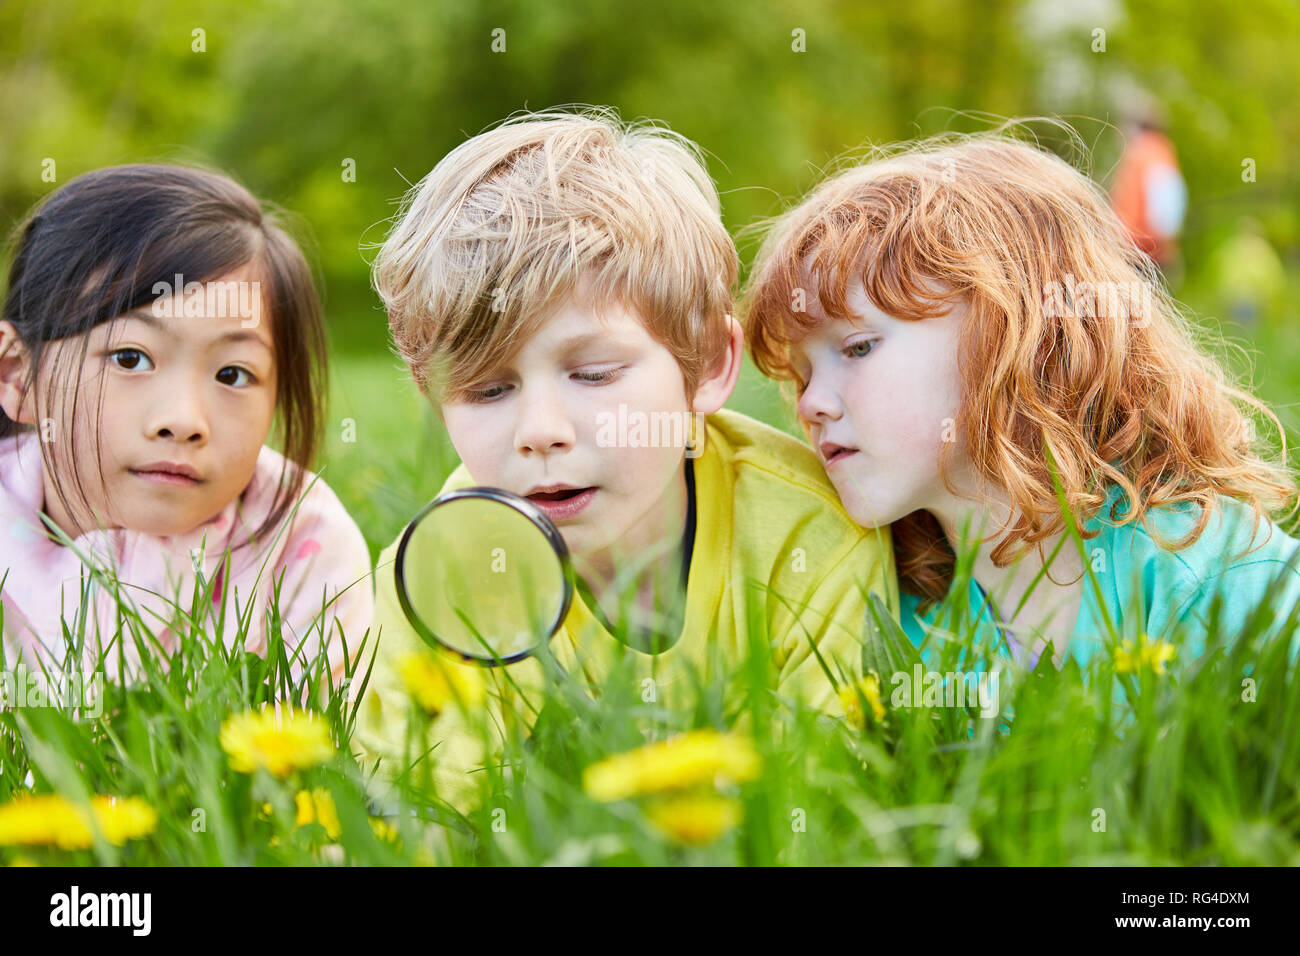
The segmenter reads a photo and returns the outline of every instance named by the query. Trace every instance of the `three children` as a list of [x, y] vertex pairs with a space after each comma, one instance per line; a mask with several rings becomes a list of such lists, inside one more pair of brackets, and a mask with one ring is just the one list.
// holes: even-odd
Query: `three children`
[[[591, 111], [522, 115], [461, 144], [411, 192], [373, 268], [395, 342], [419, 388], [437, 408], [462, 462], [442, 490], [489, 484], [528, 498], [556, 522], [571, 554], [581, 589], [549, 650], [595, 694], [615, 665], [636, 668], [668, 707], [698, 678], [713, 679], [741, 659], [756, 628], [774, 651], [773, 692], [842, 715], [834, 672], [858, 680], [867, 594], [878, 592], [920, 646], [943, 600], [959, 599], [1011, 653], [1088, 659], [1114, 630], [1152, 640], [1184, 634], [1186, 657], [1201, 653], [1213, 604], [1228, 627], [1242, 625], [1278, 577], [1276, 634], [1290, 639], [1288, 611], [1300, 601], [1299, 545], [1268, 517], [1297, 499], [1293, 476], [1256, 441], [1253, 420], [1278, 421], [1207, 354], [1091, 182], [1051, 154], [998, 134], [919, 144], [838, 173], [773, 226], [746, 291], [746, 333], [758, 368], [798, 385], [798, 412], [812, 447], [724, 407], [739, 374], [746, 335], [732, 316], [738, 254], [721, 220], [717, 194], [694, 146], [672, 132]], [[492, 746], [455, 706], [443, 709], [413, 752], [409, 662], [429, 653], [401, 612], [392, 575], [396, 541], [379, 557], [372, 610], [365, 542], [329, 488], [308, 476], [319, 431], [323, 332], [312, 280], [297, 248], [241, 187], [216, 174], [165, 166], [128, 166], [87, 174], [54, 193], [22, 227], [0, 326], [0, 525], [6, 653], [60, 660], [63, 624], [77, 614], [83, 554], [107, 560], [128, 595], [158, 618], [161, 646], [169, 647], [165, 602], [200, 574], [263, 611], [278, 580], [283, 622], [308, 657], [325, 652], [336, 677], [344, 665], [340, 627], [353, 647], [374, 620], [375, 663], [359, 707], [354, 744], [396, 773], [433, 746], [440, 794], [463, 803]], [[491, 728], [532, 721], [525, 700], [546, 678], [537, 659], [490, 670], [433, 655], [448, 685], [487, 681]], [[683, 422], [681, 445], [610, 440], [604, 425], [641, 415]], [[214, 311], [205, 284], [250, 291], [243, 314]], [[101, 640], [113, 634], [117, 597], [101, 588], [91, 616]], [[969, 593], [950, 595], [958, 552], [975, 547]], [[256, 613], [247, 646], [264, 648], [266, 615]], [[284, 454], [264, 445], [278, 419]], [[177, 275], [200, 284], [158, 294]]]

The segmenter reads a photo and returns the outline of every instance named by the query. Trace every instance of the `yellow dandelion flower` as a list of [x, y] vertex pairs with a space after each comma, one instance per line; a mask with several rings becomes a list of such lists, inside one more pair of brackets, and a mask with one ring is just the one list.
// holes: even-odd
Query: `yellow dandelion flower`
[[846, 685], [840, 689], [838, 696], [847, 722], [858, 729], [865, 729], [866, 721], [862, 705], [863, 698], [869, 704], [875, 722], [880, 723], [884, 721], [886, 711], [881, 698], [879, 676], [873, 671], [858, 680], [857, 685]]
[[220, 744], [230, 757], [231, 767], [238, 772], [251, 773], [262, 766], [275, 776], [283, 778], [294, 769], [309, 767], [329, 759], [334, 753], [324, 721], [292, 708], [285, 708], [281, 714], [271, 709], [234, 715], [223, 723], [220, 733]]
[[485, 682], [478, 669], [473, 666], [459, 664], [428, 652], [414, 652], [403, 655], [399, 661], [399, 671], [408, 691], [427, 712], [436, 716], [451, 703], [467, 708], [479, 706], [485, 698]]
[[1133, 641], [1125, 639], [1115, 651], [1115, 670], [1119, 673], [1139, 673], [1143, 670], [1149, 670], [1158, 675], [1165, 674], [1165, 664], [1176, 656], [1176, 648], [1167, 641], [1148, 642], [1143, 634], [1135, 648]]
[[394, 826], [381, 818], [372, 817], [369, 822], [373, 833], [381, 842], [392, 843], [398, 843], [398, 832]]
[[105, 795], [91, 797], [89, 810], [58, 795], [29, 796], [25, 795], [0, 808], [0, 845], [55, 845], [63, 849], [87, 848], [93, 845], [91, 817], [105, 839], [117, 845], [153, 833], [157, 824], [157, 813], [146, 801], [135, 797], [122, 799]]
[[123, 800], [111, 797], [97, 797], [92, 799], [92, 805], [98, 824], [106, 839], [118, 846], [128, 840], [154, 832], [158, 819], [157, 811], [140, 798], [130, 798]]
[[328, 837], [332, 840], [337, 838], [341, 833], [336, 807], [331, 796], [327, 791], [318, 788], [311, 791], [301, 790], [295, 796], [297, 813], [296, 824], [302, 826], [318, 822], [325, 830]]
[[705, 729], [690, 732], [622, 754], [616, 755], [586, 768], [583, 779], [585, 791], [596, 800], [613, 801], [641, 794], [658, 792], [724, 780], [741, 783], [754, 779], [760, 771], [760, 758], [749, 739], [733, 734], [722, 734], [715, 730]]
[[710, 795], [680, 797], [655, 802], [646, 808], [646, 815], [658, 829], [676, 841], [692, 845], [702, 845], [713, 841], [739, 823], [742, 817], [741, 804], [736, 800]]

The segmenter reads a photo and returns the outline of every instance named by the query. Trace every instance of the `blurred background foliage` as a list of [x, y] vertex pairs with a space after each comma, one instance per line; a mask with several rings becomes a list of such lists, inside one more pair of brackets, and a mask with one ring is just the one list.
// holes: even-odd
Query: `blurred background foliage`
[[[1300, 6], [1292, 0], [1202, 0], [1193, 7], [1173, 0], [1025, 0], [876, 2], [751, 0], [610, 2], [299, 0], [97, 3], [90, 0], [11, 1], [0, 5], [0, 216], [11, 227], [38, 197], [86, 170], [127, 161], [170, 160], [215, 164], [293, 214], [321, 279], [336, 361], [331, 423], [356, 418], [359, 448], [385, 427], [410, 446], [410, 423], [422, 419], [436, 447], [440, 433], [388, 349], [386, 321], [369, 284], [370, 244], [382, 241], [399, 196], [455, 144], [515, 111], [575, 103], [610, 104], [627, 119], [657, 119], [702, 145], [722, 194], [724, 219], [734, 234], [760, 217], [773, 215], [817, 182], [827, 165], [850, 150], [944, 130], [984, 130], [1010, 116], [1058, 115], [1076, 127], [1091, 156], [1083, 167], [1106, 185], [1121, 149], [1120, 116], [1140, 96], [1161, 104], [1191, 197], [1173, 290], [1209, 322], [1223, 316], [1225, 332], [1253, 352], [1255, 384], [1291, 427], [1299, 351], [1300, 147]], [[353, 508], [373, 545], [392, 539], [404, 510], [435, 489], [449, 461], [444, 442], [432, 463], [411, 454], [412, 489], [384, 492], [374, 454], [339, 464], [349, 451], [332, 435], [326, 477]], [[1240, 326], [1228, 321], [1224, 290], [1271, 248], [1288, 276], [1256, 321]], [[776, 392], [748, 368], [733, 404], [790, 428], [791, 421]], [[365, 510], [386, 494], [397, 494], [367, 528]], [[1070, 152], [1062, 133], [1044, 127], [1044, 145]], [[1254, 182], [1242, 179], [1246, 159], [1254, 160]], [[755, 243], [741, 241], [746, 264]]]

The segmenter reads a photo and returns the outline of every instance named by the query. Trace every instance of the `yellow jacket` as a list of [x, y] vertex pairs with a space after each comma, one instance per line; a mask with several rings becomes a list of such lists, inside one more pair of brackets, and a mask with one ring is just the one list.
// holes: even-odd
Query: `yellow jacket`
[[[549, 649], [561, 666], [597, 692], [616, 661], [632, 661], [640, 687], [651, 687], [658, 708], [694, 701], [692, 674], [707, 681], [719, 679], [715, 666], [734, 674], [746, 656], [748, 628], [767, 626], [778, 696], [798, 699], [835, 717], [844, 714], [836, 694], [810, 649], [813, 641], [836, 676], [835, 660], [854, 681], [861, 676], [861, 643], [868, 588], [880, 594], [896, 616], [898, 606], [897, 583], [888, 531], [862, 529], [845, 513], [814, 452], [802, 442], [742, 414], [725, 409], [709, 417], [704, 452], [695, 460], [696, 530], [687, 584], [684, 626], [678, 642], [656, 655], [634, 650], [609, 633], [578, 593]], [[382, 758], [381, 776], [390, 776], [405, 767], [410, 700], [399, 670], [404, 654], [428, 649], [407, 622], [397, 601], [393, 567], [397, 541], [382, 552], [376, 571], [376, 657], [360, 707], [353, 742], [363, 758]], [[428, 741], [418, 743], [412, 752], [417, 756], [435, 744], [433, 774], [441, 797], [463, 811], [471, 806], [477, 787], [469, 772], [485, 765], [487, 744], [459, 709], [451, 706], [436, 718]], [[529, 658], [503, 669], [456, 662], [444, 654], [448, 668], [473, 667], [488, 683], [487, 725], [499, 744], [505, 721], [519, 720], [525, 733], [531, 711], [518, 700], [520, 690], [534, 708], [541, 705], [546, 677], [539, 661]], [[475, 484], [462, 464], [447, 480], [443, 492]], [[513, 688], [502, 678], [508, 669]], [[753, 621], [750, 609], [762, 609]]]

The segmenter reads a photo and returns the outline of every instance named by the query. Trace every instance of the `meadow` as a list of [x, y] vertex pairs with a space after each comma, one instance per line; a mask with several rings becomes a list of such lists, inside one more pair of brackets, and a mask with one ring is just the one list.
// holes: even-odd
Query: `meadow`
[[[646, 702], [631, 675], [616, 670], [597, 701], [556, 674], [533, 735], [507, 735], [499, 762], [475, 775], [475, 805], [464, 813], [442, 802], [422, 761], [382, 798], [371, 768], [353, 757], [354, 690], [364, 685], [370, 640], [342, 687], [331, 686], [323, 659], [291, 678], [292, 648], [274, 644], [266, 658], [230, 650], [240, 636], [205, 633], [189, 611], [211, 605], [210, 583], [178, 603], [173, 629], [185, 638], [168, 660], [145, 654], [145, 672], [135, 681], [106, 680], [92, 708], [72, 692], [0, 710], [0, 862], [12, 865], [434, 865], [471, 864], [1300, 865], [1300, 690], [1285, 640], [1265, 640], [1267, 630], [1295, 633], [1296, 619], [1280, 620], [1266, 602], [1240, 634], [1215, 629], [1203, 658], [1185, 659], [1177, 637], [1159, 646], [1134, 633], [1097, 635], [1107, 648], [1084, 668], [1045, 656], [1030, 669], [981, 642], [961, 607], [949, 607], [925, 646], [925, 674], [998, 673], [995, 714], [976, 696], [955, 702], [949, 693], [899, 695], [907, 674], [921, 687], [921, 658], [879, 603], [863, 626], [863, 662], [879, 677], [851, 687], [833, 673], [849, 718], [831, 720], [767, 690], [771, 656], [761, 634], [750, 635], [750, 656], [727, 681], [698, 685], [691, 705], [670, 710]], [[384, 334], [382, 313], [360, 308], [334, 354], [328, 440], [322, 474], [354, 514], [376, 556], [436, 491], [457, 461], [433, 411], [420, 399], [396, 356], [354, 344]], [[1248, 347], [1262, 391], [1292, 428], [1288, 399], [1298, 375], [1277, 359], [1296, 352], [1296, 325], [1274, 320], [1251, 330], [1225, 329]], [[442, 709], [481, 707], [481, 688], [450, 686], [430, 670], [411, 682], [411, 711], [421, 729]], [[748, 366], [731, 405], [796, 433], [788, 404]], [[122, 640], [148, 643], [147, 626], [122, 596]]]

